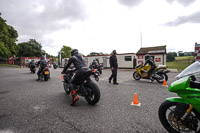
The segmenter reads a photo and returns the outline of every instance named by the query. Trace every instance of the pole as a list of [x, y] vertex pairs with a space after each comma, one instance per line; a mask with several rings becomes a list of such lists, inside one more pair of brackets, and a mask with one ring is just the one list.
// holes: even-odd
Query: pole
[[140, 29], [140, 33], [141, 45], [141, 49], [142, 47], [142, 31]]

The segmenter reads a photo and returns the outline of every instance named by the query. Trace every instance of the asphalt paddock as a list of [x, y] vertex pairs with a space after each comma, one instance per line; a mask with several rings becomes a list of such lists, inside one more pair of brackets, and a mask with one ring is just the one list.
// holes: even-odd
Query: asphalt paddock
[[[119, 85], [108, 84], [108, 78], [112, 72], [108, 69], [104, 69], [99, 81], [99, 82], [94, 81], [99, 86], [101, 93], [100, 101], [94, 106], [89, 105], [83, 97], [80, 97], [79, 101], [72, 107], [69, 105], [71, 101], [71, 97], [65, 94], [63, 87], [60, 72], [63, 70], [59, 68], [54, 70], [51, 69], [51, 79], [46, 82], [43, 80], [36, 82], [37, 76], [36, 74], [31, 74], [29, 69], [25, 68], [12, 68], [0, 67], [0, 133], [80, 133], [153, 133], [165, 133], [166, 131], [161, 124], [158, 117], [158, 109], [161, 103], [168, 97], [176, 96], [176, 94], [170, 93], [167, 88], [156, 82], [150, 83], [146, 80], [135, 81], [132, 76], [134, 70], [118, 70], [118, 79]], [[139, 102], [141, 103], [141, 107], [137, 107], [130, 105], [133, 100], [134, 93], [137, 93]], [[168, 85], [175, 80], [174, 77], [179, 73], [168, 73], [169, 79], [167, 83]]]

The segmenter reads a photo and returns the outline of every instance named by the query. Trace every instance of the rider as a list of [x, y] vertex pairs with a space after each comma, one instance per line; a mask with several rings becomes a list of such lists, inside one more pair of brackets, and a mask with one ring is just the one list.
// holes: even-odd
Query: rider
[[37, 73], [38, 77], [37, 81], [41, 79], [40, 78], [41, 73], [46, 66], [47, 68], [47, 62], [44, 56], [42, 56], [40, 60], [39, 62], [38, 60], [37, 67], [40, 65], [40, 67]]
[[98, 66], [98, 64], [97, 60], [94, 59], [92, 63], [92, 65], [96, 66], [94, 67]]
[[89, 70], [86, 64], [86, 63], [83, 58], [81, 54], [79, 54], [77, 49], [73, 49], [71, 52], [71, 56], [64, 68], [62, 72], [60, 73], [63, 74], [64, 74], [67, 69], [69, 68], [72, 63], [73, 63], [73, 64], [76, 69], [76, 71], [69, 83], [70, 84], [70, 88], [69, 88], [71, 92], [72, 98], [71, 106], [73, 106], [74, 105], [77, 100], [78, 102], [79, 97], [78, 97], [76, 92], [75, 87], [77, 83], [81, 77], [82, 73], [84, 73], [88, 70]]
[[152, 73], [153, 71], [156, 67], [156, 65], [152, 57], [148, 54], [146, 54], [145, 57], [145, 62], [144, 66], [148, 64], [150, 65], [150, 68], [147, 73], [150, 79], [150, 82], [152, 82]]
[[35, 65], [35, 64], [34, 60], [31, 60], [30, 64], [30, 68], [34, 67]]

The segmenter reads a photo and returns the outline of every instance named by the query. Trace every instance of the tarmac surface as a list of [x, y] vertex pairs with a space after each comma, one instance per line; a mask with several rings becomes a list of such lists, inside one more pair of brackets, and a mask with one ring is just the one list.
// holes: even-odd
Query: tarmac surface
[[[31, 74], [29, 68], [12, 68], [0, 67], [0, 133], [166, 133], [166, 131], [161, 124], [158, 117], [158, 109], [160, 105], [166, 98], [176, 96], [175, 94], [168, 92], [168, 89], [155, 81], [151, 83], [147, 80], [141, 80], [137, 81], [132, 78], [133, 70], [118, 70], [118, 79], [119, 85], [108, 84], [108, 78], [112, 72], [108, 69], [104, 69], [99, 81], [99, 82], [94, 81], [99, 86], [101, 93], [100, 101], [94, 106], [88, 104], [84, 97], [80, 97], [78, 102], [73, 107], [69, 105], [71, 101], [71, 97], [65, 93], [61, 78], [61, 74], [62, 69], [59, 68], [54, 70], [51, 69], [51, 79], [47, 82], [43, 80], [36, 82], [37, 76], [36, 74]], [[132, 106], [131, 103], [133, 100], [134, 93], [138, 93], [138, 99], [142, 106], [138, 107]], [[175, 76], [179, 73], [173, 72], [168, 73], [169, 79], [167, 82], [168, 85], [174, 81], [175, 81]]]

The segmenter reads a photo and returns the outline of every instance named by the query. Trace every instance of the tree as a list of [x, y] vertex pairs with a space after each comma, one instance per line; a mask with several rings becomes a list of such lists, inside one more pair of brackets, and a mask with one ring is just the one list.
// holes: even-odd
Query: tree
[[168, 54], [167, 52], [167, 61], [169, 62], [170, 61], [174, 61], [175, 60], [175, 56], [173, 52], [169, 52]]
[[40, 57], [45, 54], [47, 53], [43, 50], [42, 51], [42, 47], [40, 43], [38, 43], [35, 39], [31, 39], [27, 42], [19, 43], [18, 46], [19, 51], [18, 52], [18, 56], [21, 57]]
[[101, 52], [100, 53], [96, 52], [92, 52], [88, 55], [94, 56], [95, 55], [106, 55]]
[[[6, 24], [6, 20], [5, 20], [1, 17], [1, 13], [0, 16], [0, 41], [1, 45], [0, 50], [1, 51], [0, 55], [1, 57], [5, 57], [16, 56], [18, 51], [18, 48], [16, 44], [17, 39], [18, 35], [17, 31], [11, 26]], [[5, 50], [6, 50], [5, 52], [1, 52]]]
[[61, 50], [62, 51], [61, 56], [63, 58], [69, 58], [71, 55], [71, 47], [67, 46], [64, 46], [64, 44]]
[[0, 57], [7, 58], [11, 56], [11, 54], [7, 47], [5, 46], [3, 42], [0, 42]]

